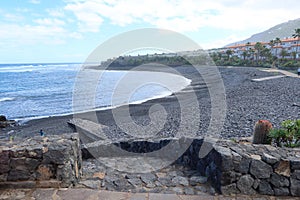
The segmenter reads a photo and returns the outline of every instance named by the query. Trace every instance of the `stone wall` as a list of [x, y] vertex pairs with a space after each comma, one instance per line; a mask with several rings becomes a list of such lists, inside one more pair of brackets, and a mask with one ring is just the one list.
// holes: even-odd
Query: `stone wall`
[[[170, 142], [176, 141], [179, 146], [187, 140], [192, 140], [191, 144], [184, 154], [177, 159], [173, 164], [178, 164], [195, 170], [208, 179], [217, 192], [227, 195], [230, 194], [241, 194], [254, 195], [256, 194], [282, 196], [300, 196], [300, 149], [276, 148], [269, 145], [256, 145], [248, 143], [238, 143], [231, 141], [220, 140], [216, 142], [205, 142], [200, 138], [179, 138], [181, 139], [174, 138], [170, 139], [163, 139], [156, 141], [125, 141], [118, 143], [112, 143], [100, 142], [88, 148], [98, 148], [100, 157], [110, 157], [114, 148], [111, 147], [116, 146], [130, 152], [141, 153], [154, 151], [162, 148]], [[213, 148], [204, 158], [199, 158], [200, 149], [202, 145]], [[160, 158], [168, 158], [168, 154], [165, 155], [159, 154]], [[176, 152], [171, 149], [167, 152]], [[91, 156], [85, 153], [87, 157]]]
[[78, 134], [74, 133], [75, 134], [67, 134], [56, 136], [42, 137], [38, 136], [20, 141], [14, 141], [0, 140], [0, 188], [9, 187], [13, 188], [18, 187], [26, 188], [41, 187], [68, 187], [77, 183], [79, 180], [81, 174], [82, 158], [80, 148], [80, 143]]
[[276, 148], [272, 146], [268, 145], [240, 144], [228, 141], [220, 141], [215, 144], [213, 144], [214, 148], [206, 157], [198, 162], [198, 169], [212, 180], [213, 185], [218, 192], [225, 194], [237, 194], [239, 193], [252, 195], [259, 194], [281, 196], [300, 196], [300, 149]]

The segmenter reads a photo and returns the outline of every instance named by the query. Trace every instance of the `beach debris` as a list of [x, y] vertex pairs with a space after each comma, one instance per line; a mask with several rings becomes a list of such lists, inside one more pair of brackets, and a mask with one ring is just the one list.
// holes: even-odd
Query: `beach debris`
[[270, 121], [266, 120], [258, 120], [260, 121], [256, 122], [254, 129], [253, 140], [252, 144], [268, 144], [268, 134], [272, 128], [272, 125]]

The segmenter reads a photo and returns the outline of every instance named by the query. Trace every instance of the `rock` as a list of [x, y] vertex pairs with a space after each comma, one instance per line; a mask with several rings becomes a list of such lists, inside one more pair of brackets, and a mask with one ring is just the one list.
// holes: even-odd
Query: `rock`
[[196, 186], [193, 188], [197, 191], [199, 191], [205, 193], [207, 192], [207, 188], [204, 186]]
[[102, 180], [105, 178], [105, 173], [101, 172], [97, 172], [93, 174], [93, 178], [96, 178]]
[[151, 182], [151, 183], [146, 184], [146, 187], [149, 188], [155, 188], [156, 186], [156, 184]]
[[4, 115], [0, 115], [0, 122], [7, 121], [7, 119]]
[[195, 193], [193, 189], [194, 188], [186, 187], [188, 188], [184, 188], [184, 194], [187, 195], [194, 195]]
[[300, 158], [289, 158], [291, 166], [291, 169], [294, 170], [300, 170]]
[[250, 176], [252, 175], [245, 175], [243, 176], [239, 179], [237, 183], [237, 187], [241, 192], [241, 193], [245, 194], [252, 195], [256, 193], [252, 188], [252, 187], [254, 183], [254, 179]]
[[173, 187], [175, 188], [170, 189], [177, 194], [183, 194], [183, 189], [178, 187]]
[[27, 158], [11, 158], [10, 162], [10, 166], [12, 169], [23, 170], [30, 170], [28, 171], [33, 172], [37, 167], [39, 163], [39, 161], [35, 159]]
[[142, 183], [141, 179], [137, 178], [134, 178], [126, 180], [132, 185], [136, 187], [138, 187], [142, 185]]
[[194, 186], [198, 184], [203, 184], [207, 182], [207, 177], [199, 176], [192, 176], [190, 179], [190, 183], [193, 187]]
[[290, 190], [292, 195], [295, 196], [300, 196], [300, 188], [299, 190], [300, 186], [300, 180], [298, 180], [291, 178], [291, 183]]
[[31, 176], [30, 172], [27, 170], [25, 171], [21, 170], [13, 169], [9, 171], [7, 179], [9, 181], [22, 181], [29, 180]]
[[293, 178], [300, 180], [300, 170], [295, 170], [292, 175]]
[[189, 182], [187, 178], [181, 176], [177, 176], [177, 177], [172, 178], [172, 182], [176, 185], [188, 186], [189, 184]]
[[228, 171], [230, 172], [226, 172], [222, 173], [222, 177], [221, 182], [222, 185], [228, 185], [232, 183], [237, 181], [241, 176], [243, 174], [238, 173], [234, 171]]
[[230, 171], [234, 169], [234, 166], [232, 158], [233, 157], [232, 155], [232, 151], [228, 148], [223, 147], [219, 146], [214, 145], [216, 146], [214, 147], [216, 151], [220, 154], [222, 162], [221, 162], [222, 164], [221, 169], [222, 167], [222, 171]]
[[272, 167], [264, 162], [260, 160], [253, 160], [251, 163], [250, 169], [250, 173], [255, 176], [255, 177], [260, 179], [263, 178], [269, 178], [271, 174], [273, 171]]
[[259, 185], [259, 192], [260, 194], [269, 195], [274, 195], [274, 192], [272, 188], [268, 182], [264, 180], [262, 180]]
[[101, 187], [101, 181], [99, 180], [86, 180], [82, 181], [79, 183], [89, 188], [94, 189], [100, 189]]
[[274, 192], [275, 196], [289, 196], [290, 194], [289, 189], [287, 188], [274, 188]]
[[243, 174], [247, 174], [249, 172], [249, 168], [251, 161], [251, 159], [249, 158], [242, 158], [239, 166], [239, 172]]
[[291, 174], [290, 163], [288, 160], [282, 160], [277, 164], [279, 165], [275, 166], [275, 172], [278, 174], [288, 177], [290, 177]]
[[176, 185], [177, 184], [173, 183], [171, 178], [167, 177], [162, 177], [164, 178], [158, 178], [158, 181], [163, 185], [169, 187], [175, 187]]
[[289, 179], [283, 176], [279, 175], [275, 173], [273, 173], [270, 180], [272, 184], [276, 187], [280, 188], [281, 187], [288, 187], [290, 183], [289, 184]]
[[253, 184], [253, 188], [256, 189], [257, 189], [260, 183], [260, 179], [255, 179]]
[[11, 126], [15, 126], [16, 125], [16, 121], [12, 120], [8, 120], [6, 121], [0, 121], [0, 128], [5, 128]]
[[10, 152], [8, 151], [0, 151], [0, 174], [7, 173], [10, 169], [10, 165], [9, 167], [10, 160], [9, 156]]
[[221, 186], [221, 193], [224, 195], [228, 195], [237, 194], [241, 192], [237, 189], [236, 183], [234, 183], [229, 185], [223, 186]]
[[50, 166], [51, 165], [40, 165], [37, 170], [37, 179], [40, 180], [51, 180], [49, 179], [54, 178], [53, 168], [52, 170]]
[[150, 173], [146, 173], [148, 174], [143, 174], [141, 175], [141, 179], [146, 185], [152, 183], [154, 183], [157, 179], [155, 175]]
[[263, 153], [262, 158], [262, 160], [269, 164], [273, 165], [274, 164], [279, 161], [279, 159], [275, 157], [265, 153]]

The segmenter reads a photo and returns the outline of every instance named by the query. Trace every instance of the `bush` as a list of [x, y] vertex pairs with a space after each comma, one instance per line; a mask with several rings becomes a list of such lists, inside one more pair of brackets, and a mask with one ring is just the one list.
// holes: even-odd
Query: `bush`
[[272, 129], [269, 134], [268, 136], [273, 144], [280, 147], [286, 146], [287, 147], [299, 147], [300, 145], [300, 119], [296, 120], [286, 120], [281, 123], [281, 127], [283, 128], [277, 129]]

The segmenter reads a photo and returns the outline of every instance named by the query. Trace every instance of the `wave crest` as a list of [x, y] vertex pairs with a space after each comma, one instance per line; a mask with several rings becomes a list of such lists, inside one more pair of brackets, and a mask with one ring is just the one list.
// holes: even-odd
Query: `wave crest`
[[7, 97], [3, 97], [5, 98], [0, 98], [0, 102], [9, 101], [11, 101], [15, 99], [16, 98]]

